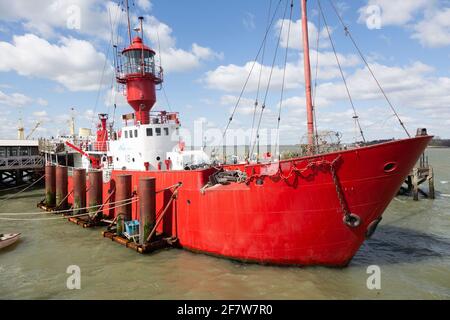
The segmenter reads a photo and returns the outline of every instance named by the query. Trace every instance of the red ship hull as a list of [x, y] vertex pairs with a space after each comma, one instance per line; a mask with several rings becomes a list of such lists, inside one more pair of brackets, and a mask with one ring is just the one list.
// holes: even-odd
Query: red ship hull
[[[187, 171], [113, 171], [111, 182], [104, 183], [104, 200], [117, 175], [128, 174], [133, 175], [133, 190], [137, 190], [139, 177], [156, 177], [157, 190], [182, 182], [178, 197], [166, 215], [158, 231], [178, 238], [181, 247], [194, 251], [250, 262], [283, 265], [311, 265], [344, 266], [348, 264], [363, 242], [370, 224], [380, 218], [408, 174], [430, 141], [430, 135], [349, 150], [283, 161], [275, 165], [257, 164], [225, 167], [230, 170], [238, 167], [250, 177], [246, 182], [212, 186], [202, 191], [214, 169]], [[338, 197], [336, 184], [330, 172], [333, 163], [348, 210], [362, 218], [359, 226], [351, 227], [343, 223], [343, 209]], [[157, 194], [157, 210], [162, 209], [171, 197], [171, 191]], [[139, 219], [137, 205], [133, 203], [133, 219]], [[106, 208], [103, 213], [111, 218], [117, 213]], [[69, 191], [73, 182], [69, 177]]]

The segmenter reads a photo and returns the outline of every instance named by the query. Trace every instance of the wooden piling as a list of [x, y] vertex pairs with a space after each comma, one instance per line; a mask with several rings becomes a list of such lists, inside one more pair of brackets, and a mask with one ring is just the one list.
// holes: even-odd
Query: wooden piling
[[73, 169], [73, 183], [74, 193], [73, 214], [77, 215], [85, 213], [86, 203], [86, 169]]
[[413, 195], [413, 200], [418, 201], [419, 199], [419, 177], [418, 168], [414, 168], [413, 170], [412, 183], [413, 191], [412, 189]]
[[45, 166], [45, 191], [46, 195], [45, 199], [45, 205], [48, 207], [55, 207], [56, 203], [56, 173], [55, 175], [56, 170], [54, 165], [49, 164]]
[[140, 221], [139, 226], [139, 244], [144, 245], [154, 226], [156, 222], [156, 178], [141, 178], [139, 181], [138, 193], [139, 199], [139, 217]]
[[429, 182], [429, 199], [435, 199], [434, 179], [434, 171], [432, 167], [429, 167], [428, 184]]
[[58, 208], [58, 210], [64, 210], [68, 208], [68, 168], [63, 166], [59, 166], [57, 167], [56, 168], [56, 204]]

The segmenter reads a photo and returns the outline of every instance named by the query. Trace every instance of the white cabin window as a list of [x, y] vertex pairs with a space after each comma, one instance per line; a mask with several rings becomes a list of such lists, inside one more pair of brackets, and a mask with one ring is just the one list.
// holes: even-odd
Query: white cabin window
[[153, 129], [151, 128], [147, 128], [146, 131], [147, 136], [153, 136]]
[[133, 138], [133, 132], [131, 129], [129, 132], [130, 136], [130, 138]]
[[164, 128], [165, 135], [168, 136], [169, 134], [169, 128]]
[[134, 137], [137, 138], [138, 136], [138, 130], [135, 130], [134, 133]]
[[128, 131], [125, 131], [125, 137], [127, 140], [128, 136]]
[[156, 134], [156, 136], [161, 136], [161, 128], [155, 128]]

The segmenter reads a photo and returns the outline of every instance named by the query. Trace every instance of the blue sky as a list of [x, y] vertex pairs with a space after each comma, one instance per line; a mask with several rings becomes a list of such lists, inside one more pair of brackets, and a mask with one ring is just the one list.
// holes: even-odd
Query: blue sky
[[[112, 100], [118, 104], [117, 116], [130, 112], [119, 93], [114, 100], [111, 85], [113, 78], [110, 43], [112, 21], [115, 39], [118, 33], [126, 42], [125, 17], [115, 1], [79, 0], [0, 1], [0, 133], [2, 138], [15, 138], [18, 119], [22, 117], [28, 132], [37, 120], [43, 123], [34, 136], [49, 136], [67, 132], [70, 108], [75, 107], [78, 127], [92, 127], [93, 112], [112, 112]], [[189, 0], [130, 0], [132, 22], [139, 15], [145, 16], [146, 42], [157, 51], [160, 43], [162, 63], [165, 70], [165, 88], [172, 111], [180, 111], [183, 126], [191, 130], [195, 121], [204, 121], [206, 128], [224, 128], [260, 45], [266, 28], [270, 0], [229, 0], [225, 1]], [[450, 1], [434, 0], [334, 0], [346, 23], [411, 133], [418, 127], [426, 126], [432, 134], [450, 138]], [[323, 8], [365, 134], [370, 139], [405, 136], [341, 27], [328, 0], [321, 0]], [[309, 0], [312, 69], [314, 75], [317, 34], [320, 39], [316, 105], [318, 129], [341, 131], [345, 141], [352, 141], [356, 138], [351, 109], [323, 23], [318, 31], [318, 1]], [[298, 143], [305, 133], [303, 53], [300, 47], [299, 1], [294, 1], [286, 74], [286, 89], [282, 106], [280, 141], [287, 144]], [[259, 70], [263, 69], [261, 87], [265, 89], [281, 25], [282, 13], [287, 0], [281, 0], [280, 8], [268, 36], [264, 62], [259, 59], [231, 127], [248, 129], [251, 125]], [[262, 123], [262, 128], [276, 128], [289, 21], [285, 20], [282, 37]], [[159, 91], [157, 109], [169, 109], [164, 95]], [[380, 23], [375, 29], [366, 23], [368, 18]], [[272, 0], [273, 10], [280, 0]]]

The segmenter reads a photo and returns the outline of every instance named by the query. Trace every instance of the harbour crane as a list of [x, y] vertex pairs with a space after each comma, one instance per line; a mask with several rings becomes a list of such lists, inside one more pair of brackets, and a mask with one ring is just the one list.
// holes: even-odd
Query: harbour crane
[[26, 137], [25, 139], [28, 140], [34, 133], [41, 124], [42, 123], [38, 121], [34, 127]]

